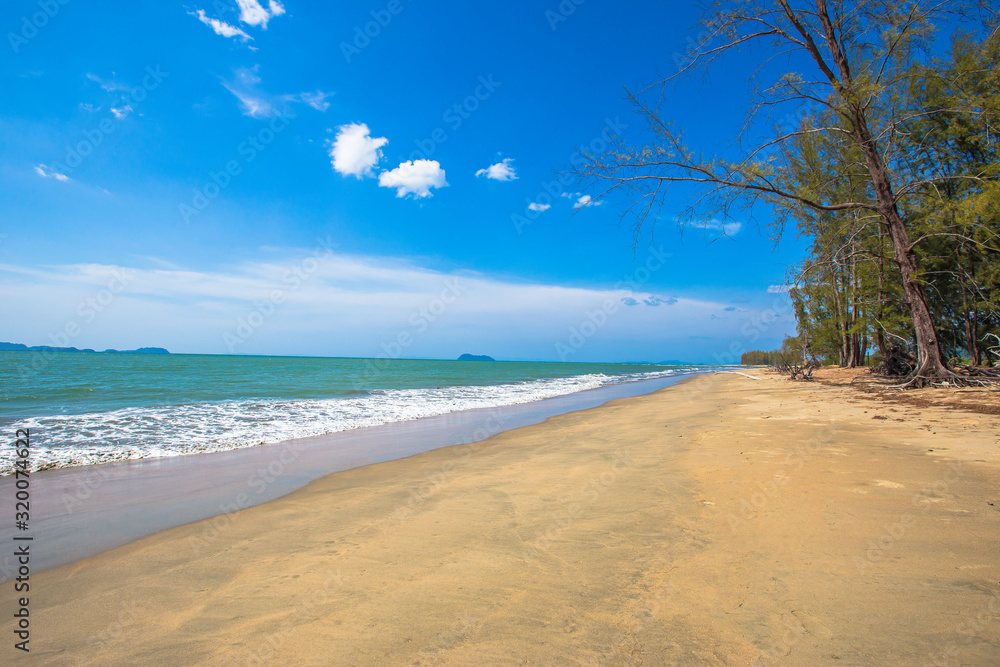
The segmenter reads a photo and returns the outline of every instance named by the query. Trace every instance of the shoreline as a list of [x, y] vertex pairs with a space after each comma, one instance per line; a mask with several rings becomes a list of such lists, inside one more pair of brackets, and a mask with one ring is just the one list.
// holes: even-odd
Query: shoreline
[[[275, 500], [326, 475], [369, 464], [399, 459], [433, 449], [480, 441], [498, 433], [541, 422], [550, 417], [601, 405], [608, 401], [653, 392], [705, 371], [697, 371], [588, 389], [532, 402], [451, 412], [445, 414], [238, 449], [52, 469], [32, 474], [32, 532], [39, 544], [32, 571], [38, 572], [73, 562], [180, 525], [224, 515]], [[16, 563], [11, 553], [0, 555], [0, 584], [14, 577]], [[0, 496], [13, 493], [14, 476], [0, 477]], [[0, 525], [0, 541], [9, 542], [17, 532], [13, 526]]]
[[230, 515], [223, 526], [207, 521], [186, 524], [32, 578], [32, 661], [42, 664], [175, 664], [566, 664], [993, 664], [1000, 653], [1000, 556], [994, 547], [1000, 530], [1000, 454], [996, 418], [936, 408], [917, 410], [879, 403], [849, 390], [763, 376], [761, 381], [721, 374], [697, 376], [669, 390], [611, 402], [496, 435], [471, 447], [453, 446], [331, 474], [277, 500]]

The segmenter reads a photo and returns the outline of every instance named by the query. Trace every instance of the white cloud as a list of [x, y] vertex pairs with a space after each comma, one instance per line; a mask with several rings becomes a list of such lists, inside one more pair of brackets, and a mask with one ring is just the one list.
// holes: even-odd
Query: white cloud
[[235, 71], [235, 78], [231, 81], [223, 81], [223, 86], [233, 94], [240, 101], [244, 114], [256, 118], [265, 118], [274, 116], [277, 112], [276, 106], [270, 96], [260, 92], [257, 87], [261, 80], [257, 74], [259, 66], [255, 66], [251, 68], [240, 68]]
[[120, 82], [112, 80], [106, 80], [92, 73], [86, 73], [86, 78], [96, 83], [104, 90], [108, 92], [128, 92], [131, 90], [129, 86]]
[[715, 219], [709, 220], [696, 220], [685, 223], [680, 223], [684, 226], [686, 226], [713, 231], [721, 232], [723, 235], [732, 237], [739, 233], [742, 227], [742, 223], [738, 222], [726, 222]]
[[[559, 359], [558, 342], [565, 348], [589, 312], [608, 302], [630, 302], [651, 296], [647, 293], [626, 296], [621, 289], [580, 287], [502, 279], [466, 272], [447, 273], [422, 267], [405, 260], [326, 252], [322, 249], [272, 250], [271, 258], [221, 266], [210, 270], [196, 270], [150, 259], [145, 266], [116, 266], [89, 264], [30, 266], [0, 265], [0, 293], [6, 294], [11, 311], [33, 313], [12, 323], [7, 334], [13, 342], [49, 345], [48, 332], [62, 331], [69, 316], [81, 326], [70, 346], [131, 348], [155, 344], [176, 351], [227, 353], [225, 334], [233, 334], [261, 297], [282, 289], [280, 316], [268, 318], [235, 351], [242, 353], [325, 354], [369, 357], [382, 352], [381, 344], [396, 340], [403, 326], [439, 304], [446, 310], [424, 334], [406, 327], [413, 338], [403, 354], [409, 357], [456, 357], [472, 344], [495, 357]], [[703, 352], [710, 360], [712, 350], [724, 350], [738, 333], [743, 320], [708, 324], [710, 315], [726, 304], [681, 296], [673, 307], [625, 307], [615, 310], [579, 350], [572, 346], [571, 360], [664, 359], [680, 346], [690, 346], [689, 337], [711, 335], [718, 340]], [[115, 307], [105, 309], [91, 322], [77, 318], [78, 305], [104, 289], [114, 275], [123, 276], [128, 288], [115, 296]], [[317, 261], [295, 289], [287, 286], [289, 267], [302, 267], [306, 256]], [[520, 333], [514, 340], [509, 335], [512, 326]]]
[[217, 19], [213, 18], [207, 16], [204, 10], [200, 9], [190, 14], [196, 16], [204, 24], [208, 26], [218, 35], [229, 38], [236, 37], [241, 38], [244, 42], [254, 39], [245, 32], [239, 28]]
[[531, 202], [528, 207], [531, 211], [543, 212], [551, 208], [551, 204], [540, 204], [535, 202]]
[[319, 90], [312, 92], [293, 94], [274, 95], [260, 90], [259, 64], [252, 67], [242, 67], [235, 70], [233, 80], [222, 80], [222, 85], [240, 101], [244, 115], [256, 118], [268, 118], [280, 116], [288, 103], [302, 102], [319, 111], [326, 111], [330, 106], [326, 99], [334, 94]]
[[35, 172], [40, 176], [44, 178], [53, 178], [61, 182], [67, 182], [71, 179], [64, 174], [55, 171], [43, 164], [39, 164], [34, 167]]
[[500, 162], [483, 169], [478, 170], [475, 175], [478, 177], [485, 177], [492, 180], [505, 181], [517, 180], [517, 176], [513, 167], [511, 166], [512, 158], [506, 158]]
[[384, 137], [371, 138], [369, 127], [363, 123], [353, 123], [338, 127], [338, 132], [329, 152], [334, 170], [345, 176], [354, 176], [359, 179], [374, 176], [373, 169], [384, 156], [380, 148], [388, 143], [388, 139]]
[[114, 116], [116, 120], [122, 120], [128, 116], [133, 110], [130, 105], [126, 105], [119, 108], [111, 107], [110, 110]]
[[251, 26], [259, 26], [263, 29], [267, 28], [268, 21], [272, 18], [285, 14], [285, 9], [279, 1], [275, 0], [270, 0], [268, 8], [265, 9], [258, 0], [236, 0], [240, 10], [240, 21]]
[[302, 93], [298, 96], [300, 100], [316, 110], [324, 112], [330, 107], [330, 103], [326, 101], [327, 97], [332, 97], [333, 93], [328, 93], [318, 89], [315, 93]]
[[413, 198], [423, 198], [432, 196], [431, 189], [447, 187], [445, 172], [441, 167], [439, 162], [430, 160], [403, 161], [396, 169], [382, 172], [379, 177], [379, 185], [382, 187], [397, 188], [397, 197], [404, 197], [411, 194]]
[[771, 285], [767, 288], [767, 292], [773, 294], [777, 294], [788, 293], [795, 286], [788, 284], [781, 284], [779, 285]]
[[597, 206], [602, 204], [603, 202], [594, 201], [590, 195], [581, 195], [578, 199], [573, 205], [573, 209], [580, 209], [586, 206]]

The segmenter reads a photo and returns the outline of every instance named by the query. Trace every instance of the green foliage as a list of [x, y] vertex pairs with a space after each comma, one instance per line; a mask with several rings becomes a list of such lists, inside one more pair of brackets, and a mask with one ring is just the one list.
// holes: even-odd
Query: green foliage
[[780, 351], [772, 351], [754, 350], [745, 352], [741, 356], [740, 364], [747, 366], [760, 366], [762, 365], [771, 366], [779, 364], [782, 360]]
[[[912, 64], [899, 76], [908, 83], [901, 98], [886, 106], [905, 111], [906, 119], [898, 124], [897, 159], [889, 164], [894, 182], [905, 184], [898, 204], [908, 228], [944, 357], [986, 362], [984, 337], [1000, 332], [1000, 170], [998, 135], [1000, 123], [1000, 40], [995, 36], [978, 44], [967, 34], [957, 34], [946, 60]], [[914, 334], [896, 257], [879, 219], [860, 210], [818, 211], [803, 208], [792, 213], [800, 234], [812, 240], [809, 257], [795, 269], [795, 289], [790, 293], [796, 308], [799, 338], [812, 356], [848, 366], [863, 365], [889, 344], [912, 344]], [[873, 202], [875, 197], [856, 146], [842, 138], [847, 132], [809, 132], [812, 127], [835, 128], [843, 122], [834, 109], [804, 121], [802, 132], [784, 156], [782, 174], [786, 187], [819, 200]]]

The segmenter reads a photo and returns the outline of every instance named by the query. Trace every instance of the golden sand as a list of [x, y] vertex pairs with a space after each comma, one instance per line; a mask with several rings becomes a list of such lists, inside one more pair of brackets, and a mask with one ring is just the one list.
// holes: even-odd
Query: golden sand
[[[701, 376], [652, 395], [622, 400], [496, 436], [477, 445], [453, 447], [327, 476], [284, 498], [222, 518], [178, 527], [83, 561], [31, 576], [32, 652], [22, 657], [7, 646], [2, 653], [26, 664], [175, 665], [202, 664], [375, 665], [737, 665], [1000, 664], [1000, 434], [997, 417], [932, 407], [889, 406], [850, 388], [728, 375]], [[4, 584], [3, 609], [14, 609], [12, 586]]]

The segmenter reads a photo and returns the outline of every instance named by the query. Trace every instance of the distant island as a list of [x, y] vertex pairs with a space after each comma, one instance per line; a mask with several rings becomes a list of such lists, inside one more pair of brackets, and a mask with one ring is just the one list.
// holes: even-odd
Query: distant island
[[145, 354], [170, 354], [167, 349], [156, 347], [144, 347], [133, 350], [124, 350], [108, 349], [101, 351], [87, 348], [81, 349], [74, 347], [32, 346], [16, 343], [0, 342], [0, 351], [35, 351], [58, 352], [102, 353], [122, 353]]
[[481, 355], [463, 354], [457, 359], [460, 361], [495, 361], [495, 359], [491, 357], [486, 355]]

